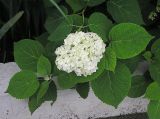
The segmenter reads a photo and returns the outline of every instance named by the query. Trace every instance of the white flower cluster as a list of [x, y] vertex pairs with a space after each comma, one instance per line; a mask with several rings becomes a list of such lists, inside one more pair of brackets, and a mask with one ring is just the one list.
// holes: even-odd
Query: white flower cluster
[[68, 35], [66, 39], [64, 41], [64, 45], [61, 46], [56, 49], [55, 54], [57, 55], [56, 62], [57, 68], [60, 70], [62, 70], [69, 73], [74, 72], [75, 72], [77, 76], [85, 76], [90, 75], [95, 72], [98, 68], [97, 65], [100, 61], [103, 56], [103, 54], [105, 51], [105, 45], [103, 41], [97, 34], [90, 32], [86, 33], [82, 32], [75, 32], [77, 33], [72, 33]]

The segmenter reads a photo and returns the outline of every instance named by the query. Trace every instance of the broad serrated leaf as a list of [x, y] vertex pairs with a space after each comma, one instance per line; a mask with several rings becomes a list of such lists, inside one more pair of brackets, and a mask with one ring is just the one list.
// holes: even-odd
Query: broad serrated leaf
[[17, 73], [11, 78], [7, 91], [11, 96], [12, 96], [18, 99], [25, 99], [30, 97], [36, 92], [39, 87], [39, 82], [38, 82], [36, 74], [30, 71], [22, 71]]
[[42, 82], [38, 91], [37, 96], [37, 100], [38, 102], [43, 98], [47, 91], [49, 87], [49, 81], [46, 81]]
[[138, 25], [131, 23], [122, 23], [113, 27], [109, 34], [109, 38], [111, 42], [111, 46], [116, 53], [116, 56], [120, 59], [126, 59], [131, 58], [138, 55], [139, 54], [143, 51], [144, 51], [150, 41], [153, 37], [142, 27]]
[[129, 90], [131, 86], [131, 74], [129, 70], [126, 66], [122, 64], [118, 64], [116, 68], [114, 73], [112, 72], [107, 71], [102, 74], [102, 75], [95, 80], [92, 81], [91, 84], [93, 90], [96, 96], [102, 101], [107, 104], [111, 105], [115, 107], [117, 107], [122, 100], [128, 95]]
[[106, 47], [105, 58], [105, 69], [110, 71], [114, 71], [116, 66], [117, 61], [115, 52], [113, 50], [113, 48], [112, 50], [109, 46], [107, 49]]
[[153, 80], [156, 81], [160, 86], [160, 62], [158, 61], [154, 61], [150, 64], [149, 68], [150, 74]]
[[153, 83], [148, 86], [150, 87], [148, 87], [146, 92], [145, 97], [151, 100], [160, 100], [160, 85], [159, 87], [158, 83], [154, 82]]
[[44, 50], [43, 46], [39, 43], [39, 42], [28, 39], [23, 39], [25, 40], [22, 40], [14, 44], [14, 57], [16, 62], [21, 69], [26, 70], [37, 71], [37, 64], [39, 57], [43, 54]]
[[83, 99], [86, 99], [88, 96], [89, 91], [90, 87], [89, 86], [89, 82], [85, 82], [87, 83], [81, 83], [76, 85], [76, 90]]
[[107, 41], [108, 35], [110, 30], [113, 26], [112, 21], [107, 18], [104, 14], [100, 13], [96, 12], [98, 13], [94, 13], [90, 16], [88, 21], [90, 30], [93, 32], [97, 33], [103, 40], [103, 41]]
[[73, 9], [74, 13], [75, 13], [83, 9], [86, 5], [86, 3], [82, 0], [66, 0], [67, 4]]
[[45, 57], [42, 55], [39, 59], [37, 65], [37, 73], [43, 76], [50, 75], [51, 71], [51, 64], [49, 60]]
[[139, 24], [139, 25], [144, 24], [143, 18], [142, 17], [140, 8], [137, 0], [109, 0], [107, 3], [107, 7], [108, 11], [112, 16], [114, 20], [118, 23], [130, 22], [134, 23]]
[[128, 96], [132, 98], [136, 98], [141, 96], [145, 94], [147, 88], [150, 82], [149, 81], [145, 81], [147, 80], [142, 76], [136, 76], [132, 77], [131, 85], [131, 88], [128, 95]]
[[149, 106], [148, 104], [148, 109], [147, 114], [148, 112], [149, 119], [159, 119], [160, 115], [160, 101], [150, 101]]
[[57, 42], [63, 42], [63, 41], [72, 30], [72, 26], [73, 22], [72, 19], [69, 19], [69, 21], [65, 20], [64, 19], [62, 23], [60, 23], [60, 24], [51, 34], [48, 38], [49, 41], [55, 42], [59, 43]]

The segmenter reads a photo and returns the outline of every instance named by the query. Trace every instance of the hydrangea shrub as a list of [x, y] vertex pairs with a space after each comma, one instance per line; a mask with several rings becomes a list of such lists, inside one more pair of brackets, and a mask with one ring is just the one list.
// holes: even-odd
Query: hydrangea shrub
[[[46, 20], [45, 27], [47, 32], [36, 38], [38, 40], [28, 39], [24, 39], [14, 44], [14, 54], [15, 60], [21, 71], [17, 73], [11, 78], [7, 91], [10, 95], [18, 99], [25, 99], [29, 98], [29, 110], [33, 113], [40, 105], [46, 101], [51, 101], [53, 104], [57, 97], [57, 87], [64, 89], [75, 89], [80, 96], [85, 99], [88, 95], [91, 86], [94, 93], [101, 101], [117, 108], [126, 96], [133, 98], [143, 96], [151, 101], [148, 107], [148, 114], [150, 119], [159, 119], [160, 115], [160, 98], [159, 94], [160, 90], [160, 40], [155, 38], [155, 36], [149, 33], [145, 27], [145, 22], [142, 16], [140, 6], [138, 0], [107, 0], [109, 1], [101, 0], [68, 0], [64, 1], [71, 7], [68, 9], [72, 9], [72, 14], [68, 14], [67, 7], [61, 6], [59, 7], [55, 1], [50, 0], [49, 6], [53, 4], [58, 10], [53, 9], [56, 15], [53, 19], [50, 13], [49, 17]], [[106, 6], [108, 15], [101, 12], [94, 12], [89, 15], [85, 15], [85, 11], [91, 7], [95, 7], [102, 4], [106, 4]], [[146, 73], [139, 75], [132, 75], [138, 65], [142, 61], [148, 62], [149, 67]]]

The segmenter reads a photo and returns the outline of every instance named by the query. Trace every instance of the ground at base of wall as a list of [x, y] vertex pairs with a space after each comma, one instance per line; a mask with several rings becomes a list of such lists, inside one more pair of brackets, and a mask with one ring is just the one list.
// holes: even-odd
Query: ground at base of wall
[[103, 118], [97, 118], [100, 119], [149, 119], [146, 113], [140, 113], [138, 114], [133, 114], [122, 116], [113, 117]]

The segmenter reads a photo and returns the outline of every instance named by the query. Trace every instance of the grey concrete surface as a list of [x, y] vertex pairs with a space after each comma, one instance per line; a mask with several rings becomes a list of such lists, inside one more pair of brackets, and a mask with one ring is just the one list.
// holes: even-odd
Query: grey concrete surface
[[5, 64], [0, 64], [0, 119], [86, 119], [90, 118], [94, 119], [95, 118], [115, 116], [136, 113], [146, 112], [147, 107], [148, 103], [148, 100], [142, 98], [142, 97], [137, 99], [133, 99], [126, 97], [124, 101], [119, 105], [117, 109], [116, 109], [111, 106], [102, 103], [93, 93], [91, 89], [88, 98], [84, 100], [77, 94], [75, 90], [59, 90], [58, 93], [58, 97], [56, 102], [51, 107], [50, 102], [48, 102], [44, 103], [33, 115], [31, 115], [28, 109], [27, 102], [27, 100], [18, 100], [12, 97], [5, 93], [4, 92], [6, 91], [10, 78], [17, 72], [21, 70], [18, 67], [15, 63], [9, 63]]

